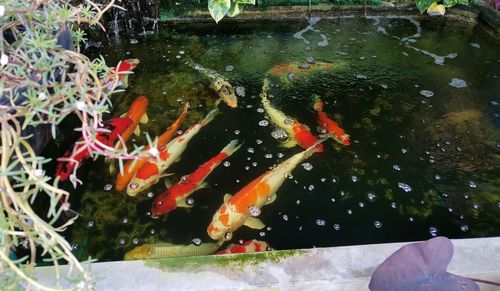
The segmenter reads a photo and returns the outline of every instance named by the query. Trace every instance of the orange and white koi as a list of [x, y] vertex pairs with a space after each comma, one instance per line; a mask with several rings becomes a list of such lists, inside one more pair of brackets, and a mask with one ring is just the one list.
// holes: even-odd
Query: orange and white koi
[[[123, 169], [123, 173], [118, 173], [115, 184], [115, 188], [117, 191], [121, 191], [125, 190], [127, 185], [136, 173], [143, 165], [147, 163], [147, 158], [138, 158], [135, 160], [130, 160], [125, 164]], [[186, 103], [183, 108], [183, 110], [179, 116], [166, 130], [163, 134], [158, 137], [156, 144], [156, 149], [162, 149], [172, 138], [177, 131], [184, 120], [186, 116], [187, 112], [189, 108], [189, 103]], [[150, 146], [146, 146], [142, 151], [146, 153], [150, 151]]]
[[263, 252], [268, 250], [270, 246], [267, 242], [255, 240], [250, 240], [252, 241], [247, 241], [242, 244], [231, 244], [225, 249], [217, 252], [214, 254], [233, 254], [248, 253]]
[[[103, 84], [103, 88], [104, 87], [110, 90], [114, 88], [122, 86], [126, 88], [128, 85], [128, 76], [132, 70], [134, 70], [140, 62], [138, 59], [127, 59], [120, 62], [116, 67], [112, 69], [106, 80]], [[114, 83], [117, 77], [117, 81], [116, 86]]]
[[[82, 136], [69, 150], [67, 150], [57, 165], [55, 175], [59, 177], [61, 182], [68, 179], [75, 168], [80, 166], [90, 155], [88, 150], [84, 144], [82, 144], [83, 138]], [[108, 131], [98, 133], [96, 136], [96, 140], [104, 144], [104, 145], [112, 147], [120, 135], [132, 124], [132, 120], [128, 118], [116, 118], [105, 122], [103, 128]]]
[[187, 65], [191, 67], [196, 70], [202, 73], [211, 80], [210, 86], [209, 87], [215, 91], [219, 96], [223, 102], [225, 102], [228, 106], [232, 108], [236, 108], [238, 101], [235, 92], [234, 88], [228, 80], [224, 77], [218, 73], [212, 70], [204, 68], [202, 66], [191, 61], [189, 61]]
[[[272, 106], [268, 98], [267, 97], [267, 93], [269, 89], [269, 82], [267, 78], [264, 80], [264, 84], [262, 88], [261, 98], [261, 102], [267, 114], [270, 118], [272, 123], [286, 132], [290, 138], [287, 142], [283, 143], [282, 146], [287, 147], [293, 147], [298, 144], [301, 148], [307, 149], [318, 141], [318, 138], [311, 133], [308, 127], [300, 123], [296, 120], [292, 118], [287, 116], [282, 112]], [[322, 152], [324, 149], [322, 144], [318, 144], [318, 151]]]
[[121, 136], [124, 141], [128, 140], [132, 134], [132, 133], [139, 137], [140, 133], [140, 129], [138, 125], [140, 123], [144, 124], [148, 122], [148, 117], [146, 113], [146, 109], [148, 105], [148, 101], [147, 97], [143, 96], [138, 96], [131, 105], [127, 113], [126, 113], [119, 117], [124, 117], [128, 118], [132, 120], [131, 126], [124, 131]]
[[219, 109], [214, 109], [201, 121], [191, 127], [182, 134], [171, 141], [159, 152], [157, 162], [148, 162], [141, 167], [129, 183], [126, 190], [128, 195], [135, 196], [140, 192], [148, 188], [152, 185], [158, 182], [163, 172], [175, 162], [179, 161], [189, 142], [200, 130], [203, 127], [213, 120]]
[[301, 152], [294, 155], [278, 165], [273, 169], [266, 172], [248, 184], [233, 196], [227, 193], [224, 197], [224, 202], [214, 215], [212, 220], [207, 230], [208, 234], [212, 239], [222, 241], [231, 239], [233, 232], [243, 225], [256, 229], [261, 229], [265, 227], [262, 221], [256, 218], [261, 212], [261, 208], [265, 205], [272, 203], [276, 198], [277, 191], [297, 165], [315, 153], [320, 151], [319, 144], [325, 140], [319, 140], [316, 144]]
[[205, 163], [192, 173], [188, 175], [182, 176], [178, 182], [156, 198], [151, 209], [151, 217], [156, 218], [161, 215], [172, 211], [178, 207], [182, 207], [189, 208], [193, 206], [186, 201], [186, 200], [194, 191], [206, 187], [206, 183], [204, 181], [212, 171], [220, 165], [224, 160], [230, 156], [240, 148], [242, 144], [238, 144], [238, 140], [233, 140], [228, 145], [223, 148], [221, 152]]
[[322, 100], [318, 96], [314, 96], [315, 102], [313, 107], [317, 113], [317, 122], [320, 127], [326, 130], [328, 136], [332, 138], [338, 142], [344, 145], [350, 145], [350, 139], [348, 134], [346, 134], [344, 130], [340, 127], [338, 123], [329, 118], [323, 110], [324, 104]]

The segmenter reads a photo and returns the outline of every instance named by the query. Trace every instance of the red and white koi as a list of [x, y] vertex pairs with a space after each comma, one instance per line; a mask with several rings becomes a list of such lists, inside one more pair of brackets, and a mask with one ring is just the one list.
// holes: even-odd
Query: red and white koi
[[[55, 175], [62, 181], [67, 180], [70, 176], [90, 155], [87, 145], [83, 143], [84, 140], [82, 136], [62, 157], [58, 159], [60, 161], [57, 165]], [[122, 133], [132, 124], [132, 120], [129, 118], [116, 118], [105, 122], [103, 127], [104, 131], [98, 133], [95, 139], [106, 146], [113, 147], [115, 142]]]
[[189, 208], [193, 205], [188, 203], [186, 199], [194, 192], [199, 189], [206, 187], [205, 180], [211, 172], [221, 164], [224, 160], [230, 156], [240, 148], [242, 144], [238, 144], [238, 140], [233, 140], [228, 145], [223, 148], [221, 152], [199, 167], [192, 173], [188, 175], [182, 176], [178, 182], [156, 198], [151, 209], [151, 217], [156, 218], [161, 215], [172, 211], [179, 207]]
[[231, 244], [225, 249], [217, 252], [214, 254], [232, 254], [249, 253], [262, 252], [267, 251], [270, 247], [270, 246], [267, 242], [255, 240], [250, 240], [252, 241], [247, 241], [242, 244]]
[[[318, 141], [318, 138], [311, 133], [308, 127], [300, 123], [296, 120], [292, 118], [287, 116], [282, 112], [272, 106], [268, 98], [267, 97], [267, 93], [269, 89], [269, 82], [266, 77], [262, 90], [261, 97], [261, 102], [264, 108], [272, 123], [286, 132], [290, 138], [290, 139], [281, 146], [288, 147], [293, 147], [298, 144], [301, 148], [307, 149]], [[322, 144], [318, 144], [318, 151], [321, 152], [325, 149]]]
[[127, 194], [131, 196], [135, 196], [140, 192], [148, 188], [152, 185], [157, 183], [162, 175], [162, 173], [174, 163], [180, 160], [182, 154], [186, 148], [189, 142], [200, 130], [203, 127], [213, 120], [219, 109], [214, 109], [201, 121], [191, 127], [181, 135], [175, 138], [159, 151], [156, 162], [148, 162], [138, 170], [134, 177], [132, 178], [127, 187]]
[[346, 134], [344, 130], [340, 127], [338, 123], [329, 118], [323, 110], [324, 104], [322, 100], [318, 96], [314, 96], [315, 102], [313, 107], [317, 113], [317, 121], [318, 125], [326, 131], [328, 136], [340, 143], [344, 145], [350, 145], [350, 139], [348, 134]]
[[262, 221], [256, 218], [261, 212], [261, 208], [265, 205], [272, 203], [276, 198], [276, 192], [294, 169], [299, 164], [313, 154], [320, 151], [319, 144], [325, 140], [321, 140], [307, 149], [294, 155], [278, 165], [273, 169], [266, 172], [248, 184], [233, 196], [227, 193], [224, 197], [224, 202], [214, 215], [212, 220], [207, 230], [208, 234], [212, 239], [222, 241], [231, 239], [233, 232], [243, 225], [256, 229], [261, 229], [265, 227]]
[[[111, 90], [117, 87], [123, 86], [124, 88], [128, 87], [128, 77], [131, 72], [135, 69], [140, 62], [138, 59], [127, 59], [122, 61], [114, 68], [111, 71], [107, 78], [102, 85], [109, 90]], [[116, 79], [116, 84], [114, 83]]]

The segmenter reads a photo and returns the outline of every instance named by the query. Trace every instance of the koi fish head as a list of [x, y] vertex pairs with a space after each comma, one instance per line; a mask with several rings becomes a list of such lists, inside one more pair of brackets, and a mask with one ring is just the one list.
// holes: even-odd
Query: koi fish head
[[159, 171], [157, 165], [154, 163], [147, 163], [141, 168], [139, 170], [136, 174], [131, 180], [128, 184], [126, 191], [129, 196], [136, 196], [140, 192], [148, 188], [152, 185], [158, 182], [159, 178]]
[[156, 218], [160, 216], [161, 215], [168, 213], [176, 209], [176, 203], [175, 199], [171, 198], [166, 198], [166, 200], [164, 195], [160, 195], [160, 196], [156, 198], [151, 209], [151, 216], [152, 218]]
[[319, 97], [320, 96], [315, 95], [313, 96], [314, 102], [313, 107], [315, 111], [323, 111], [324, 107], [324, 103], [323, 102]]
[[236, 108], [238, 103], [237, 98], [235, 94], [234, 89], [230, 83], [222, 78], [218, 77], [220, 78], [216, 78], [210, 85], [210, 88], [212, 88], [227, 105], [232, 108]]
[[232, 237], [232, 232], [242, 225], [244, 220], [245, 220], [245, 216], [237, 211], [234, 206], [228, 203], [224, 203], [217, 211], [214, 215], [212, 221], [208, 227], [207, 232], [210, 237], [215, 240], [224, 241], [230, 240]]
[[127, 59], [122, 61], [117, 69], [118, 72], [129, 71], [133, 70], [134, 69], [139, 65], [140, 61], [137, 59]]
[[334, 139], [341, 143], [341, 144], [346, 145], [350, 145], [350, 136], [347, 134], [343, 134], [339, 136], [335, 135], [334, 134]]

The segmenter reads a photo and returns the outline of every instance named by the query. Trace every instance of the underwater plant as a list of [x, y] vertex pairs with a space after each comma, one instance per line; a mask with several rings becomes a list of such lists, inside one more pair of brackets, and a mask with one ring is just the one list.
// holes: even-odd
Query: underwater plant
[[[92, 60], [80, 53], [80, 45], [86, 41], [85, 34], [82, 28], [86, 26], [101, 26], [99, 22], [104, 13], [114, 6], [114, 0], [108, 1], [104, 4], [97, 4], [89, 0], [79, 1], [45, 0], [3, 0], [0, 5], [0, 127], [1, 131], [0, 154], [0, 290], [34, 287], [41, 290], [52, 290], [52, 288], [39, 283], [33, 275], [34, 267], [41, 262], [55, 265], [58, 283], [63, 277], [59, 265], [69, 264], [67, 277], [80, 289], [92, 289], [94, 284], [92, 275], [75, 256], [70, 245], [61, 234], [77, 217], [62, 219], [62, 214], [71, 211], [68, 199], [70, 193], [59, 187], [59, 178], [54, 179], [46, 173], [45, 168], [50, 159], [44, 158], [41, 153], [48, 140], [58, 135], [57, 125], [68, 116], [76, 117], [79, 121], [75, 131], [81, 132], [82, 138], [77, 144], [92, 157], [103, 156], [118, 160], [135, 158], [138, 149], [128, 153], [125, 146], [118, 150], [96, 139], [103, 130], [102, 116], [111, 108], [110, 94], [116, 92], [120, 77], [117, 71], [107, 66], [102, 58]], [[40, 200], [50, 201], [45, 208], [34, 210], [33, 205]], [[76, 177], [76, 166], [70, 177], [74, 186], [81, 181]], [[17, 257], [21, 253], [28, 253], [23, 257]]]

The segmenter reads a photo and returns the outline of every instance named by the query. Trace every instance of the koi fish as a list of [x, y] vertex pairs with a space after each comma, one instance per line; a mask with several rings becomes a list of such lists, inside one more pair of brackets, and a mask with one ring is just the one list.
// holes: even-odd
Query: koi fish
[[189, 175], [182, 176], [180, 180], [166, 191], [158, 196], [153, 204], [151, 211], [151, 218], [157, 218], [161, 215], [172, 211], [178, 207], [183, 207], [188, 208], [193, 207], [186, 202], [186, 198], [190, 196], [196, 190], [206, 187], [206, 183], [204, 181], [213, 170], [242, 146], [238, 144], [238, 140], [232, 140], [227, 146], [223, 148], [221, 152], [208, 161], [203, 164], [199, 168]]
[[[267, 97], [267, 93], [269, 89], [269, 81], [265, 79], [261, 95], [261, 102], [267, 114], [270, 118], [272, 123], [278, 127], [283, 129], [291, 138], [286, 142], [281, 145], [287, 147], [293, 147], [298, 144], [301, 148], [307, 149], [318, 141], [318, 138], [311, 133], [308, 127], [300, 123], [296, 120], [292, 118], [287, 116], [282, 112], [272, 106], [268, 98]], [[318, 148], [319, 152], [323, 152], [324, 148], [322, 144], [318, 144]]]
[[141, 167], [129, 183], [126, 190], [128, 195], [135, 196], [140, 192], [148, 188], [152, 185], [158, 182], [163, 172], [175, 162], [179, 161], [181, 156], [190, 140], [200, 131], [200, 129], [213, 120], [219, 109], [214, 109], [201, 121], [191, 127], [182, 134], [174, 139], [169, 143], [159, 152], [158, 163], [154, 162], [148, 162]]
[[[122, 61], [114, 68], [113, 68], [108, 76], [107, 80], [103, 83], [103, 87], [106, 87], [109, 91], [116, 87], [124, 86], [125, 88], [128, 87], [128, 76], [131, 71], [135, 69], [140, 62], [138, 59], [127, 59]], [[115, 78], [119, 78], [115, 87], [114, 86]]]
[[146, 109], [148, 104], [148, 100], [145, 96], [141, 96], [134, 100], [134, 101], [131, 105], [127, 113], [125, 113], [119, 117], [124, 117], [128, 118], [132, 120], [131, 126], [124, 131], [121, 136], [124, 141], [128, 140], [132, 134], [132, 133], [139, 137], [140, 133], [140, 129], [138, 125], [140, 123], [144, 124], [148, 122], [148, 117], [146, 113]]
[[243, 225], [256, 229], [261, 229], [265, 227], [262, 221], [255, 217], [261, 213], [262, 206], [272, 203], [276, 198], [276, 192], [294, 169], [297, 165], [315, 153], [320, 151], [318, 145], [324, 141], [324, 138], [312, 146], [305, 150], [294, 155], [277, 166], [273, 169], [266, 172], [248, 184], [233, 196], [227, 193], [224, 197], [224, 202], [214, 215], [210, 224], [208, 227], [207, 232], [212, 239], [222, 241], [231, 239], [233, 232]]
[[267, 242], [255, 240], [250, 240], [252, 241], [247, 241], [242, 244], [231, 244], [225, 249], [217, 252], [214, 254], [232, 254], [247, 253], [262, 252], [267, 251], [270, 246]]
[[[57, 165], [55, 175], [59, 177], [61, 182], [67, 180], [76, 167], [78, 168], [90, 155], [89, 151], [82, 143], [84, 139], [81, 137], [62, 157]], [[97, 133], [96, 140], [108, 146], [112, 147], [119, 136], [132, 124], [132, 120], [129, 118], [116, 118], [105, 122], [103, 128], [108, 130], [104, 132]]]
[[[120, 135], [125, 143], [130, 137], [133, 133], [138, 136], [140, 135], [140, 129], [138, 125], [139, 123], [143, 123], [143, 124], [148, 122], [148, 118], [146, 113], [146, 109], [148, 104], [148, 99], [144, 96], [140, 96], [132, 103], [128, 111], [119, 117], [132, 119], [132, 124]], [[112, 175], [116, 172], [115, 165], [111, 160], [107, 159], [106, 158], [106, 162], [109, 163], [109, 170]], [[118, 143], [117, 146], [118, 150], [121, 146], [121, 143]]]
[[323, 112], [324, 104], [322, 100], [318, 96], [314, 96], [315, 100], [314, 107], [315, 111], [317, 111], [317, 122], [319, 126], [327, 131], [327, 135], [343, 145], [350, 145], [350, 141], [349, 136], [338, 124], [327, 116], [325, 112]]
[[194, 69], [199, 71], [211, 80], [209, 87], [215, 91], [219, 96], [229, 107], [233, 108], [237, 108], [237, 99], [234, 88], [228, 80], [224, 77], [215, 71], [204, 68], [200, 65], [191, 61], [187, 64]]
[[[139, 158], [137, 159], [128, 161], [124, 166], [123, 173], [118, 173], [115, 184], [115, 188], [117, 191], [121, 191], [125, 190], [127, 185], [136, 173], [143, 165], [147, 163], [147, 158]], [[161, 149], [169, 142], [180, 126], [184, 120], [186, 116], [187, 112], [189, 108], [189, 103], [185, 103], [183, 110], [175, 122], [170, 125], [164, 133], [158, 137], [156, 147]], [[151, 146], [147, 146], [142, 152], [149, 152]]]
[[124, 259], [127, 260], [139, 260], [157, 258], [167, 258], [176, 257], [197, 256], [208, 255], [212, 254], [221, 247], [216, 243], [202, 243], [198, 245], [194, 244], [186, 245], [176, 245], [169, 243], [163, 243], [149, 244], [145, 244], [137, 247], [126, 253]]

